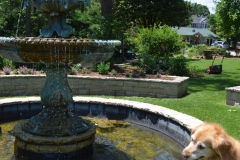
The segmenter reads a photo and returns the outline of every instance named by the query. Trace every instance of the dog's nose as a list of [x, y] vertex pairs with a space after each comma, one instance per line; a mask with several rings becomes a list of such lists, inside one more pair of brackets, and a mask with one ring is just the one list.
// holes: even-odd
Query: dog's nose
[[190, 156], [190, 154], [186, 152], [182, 152], [182, 154], [183, 158], [188, 159]]

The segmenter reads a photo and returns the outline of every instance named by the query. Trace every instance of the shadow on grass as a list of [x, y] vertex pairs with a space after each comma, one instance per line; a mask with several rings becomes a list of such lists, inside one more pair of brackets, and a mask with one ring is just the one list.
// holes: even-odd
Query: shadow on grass
[[208, 67], [212, 65], [213, 60], [207, 60], [203, 59], [193, 60], [188, 61], [189, 66], [195, 66], [195, 68], [196, 72], [202, 75], [204, 75], [203, 76], [195, 78], [190, 78], [189, 81], [188, 89], [189, 93], [197, 92], [202, 91], [223, 91], [228, 87], [236, 86], [240, 85], [239, 78], [240, 80], [240, 59], [235, 59], [228, 58], [224, 59], [223, 64], [221, 59], [215, 59], [214, 61], [214, 65], [218, 65], [222, 63], [222, 73], [220, 74], [207, 74], [203, 72], [208, 68]]
[[[224, 88], [240, 85], [239, 80], [239, 75], [233, 72], [229, 72], [222, 70], [224, 71], [220, 74], [207, 74], [203, 72], [204, 76], [202, 77], [194, 78], [190, 78], [189, 81], [189, 86], [188, 88], [189, 92], [197, 92], [202, 90], [217, 91], [221, 91], [226, 89]], [[238, 70], [240, 70], [239, 68]]]

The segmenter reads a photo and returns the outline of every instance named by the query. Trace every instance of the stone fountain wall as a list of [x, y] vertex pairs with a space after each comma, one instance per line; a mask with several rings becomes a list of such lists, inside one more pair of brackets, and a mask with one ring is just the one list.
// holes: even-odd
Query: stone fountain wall
[[[124, 96], [140, 96], [144, 97], [171, 98], [177, 98], [182, 97], [187, 94], [188, 82], [188, 77], [174, 77], [174, 80], [145, 79], [123, 78], [98, 77], [76, 76], [68, 76], [68, 81], [74, 95], [101, 95]], [[40, 95], [42, 89], [44, 85], [46, 77], [37, 75], [5, 75], [0, 77], [0, 96], [27, 96]]]
[[[196, 118], [164, 107], [141, 102], [117, 99], [108, 99], [93, 97], [85, 97], [75, 96], [74, 101], [69, 107], [73, 113], [79, 116], [88, 116], [102, 118], [106, 119], [122, 120], [152, 129], [162, 133], [170, 137], [176, 141], [184, 147], [188, 145], [191, 139], [190, 135], [190, 131], [197, 126], [203, 122]], [[17, 119], [25, 119], [37, 114], [42, 111], [43, 107], [41, 103], [39, 97], [28, 97], [24, 98], [10, 98], [0, 99], [0, 121], [10, 120]]]

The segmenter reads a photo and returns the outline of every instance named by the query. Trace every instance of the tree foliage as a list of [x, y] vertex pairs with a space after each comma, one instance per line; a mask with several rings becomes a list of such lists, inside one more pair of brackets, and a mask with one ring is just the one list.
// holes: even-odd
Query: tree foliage
[[220, 32], [220, 35], [226, 38], [227, 37], [231, 36], [234, 37], [239, 37], [240, 33], [240, 9], [239, 11], [240, 5], [240, 1], [238, 0], [222, 0], [217, 4], [216, 11], [217, 21]]
[[150, 28], [154, 26], [155, 25], [164, 25], [166, 24], [170, 26], [182, 26], [186, 23], [190, 16], [191, 7], [190, 3], [183, 0], [150, 0], [152, 1], [146, 0], [130, 0], [132, 1], [126, 0], [116, 0], [116, 2], [114, 6], [114, 17], [119, 21], [128, 22], [132, 22], [141, 27], [146, 28]]
[[0, 35], [3, 36], [7, 35], [10, 36], [15, 36], [16, 34], [17, 29], [17, 25], [18, 21], [17, 20], [19, 16], [18, 16], [21, 12], [21, 0], [7, 0], [5, 1], [1, 1], [0, 10], [0, 15], [1, 13], [0, 20]]
[[198, 15], [198, 16], [202, 15], [206, 16], [210, 15], [210, 12], [207, 6], [205, 5], [194, 3], [192, 3], [192, 9], [193, 7], [192, 14], [193, 15]]
[[212, 14], [208, 15], [208, 17], [207, 24], [210, 30], [215, 31], [216, 31], [217, 27], [218, 27], [216, 14]]

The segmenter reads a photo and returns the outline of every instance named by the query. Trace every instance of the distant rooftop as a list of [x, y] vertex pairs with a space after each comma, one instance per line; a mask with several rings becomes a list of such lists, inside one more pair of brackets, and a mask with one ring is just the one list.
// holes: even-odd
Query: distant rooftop
[[202, 22], [207, 20], [208, 18], [208, 17], [203, 15], [199, 16], [195, 15], [194, 16], [192, 23], [202, 23]]
[[178, 34], [184, 35], [186, 36], [190, 36], [194, 35], [198, 33], [202, 35], [204, 37], [219, 38], [218, 36], [206, 28], [200, 28], [184, 27], [178, 27], [180, 28], [175, 28], [173, 29], [177, 30]]

